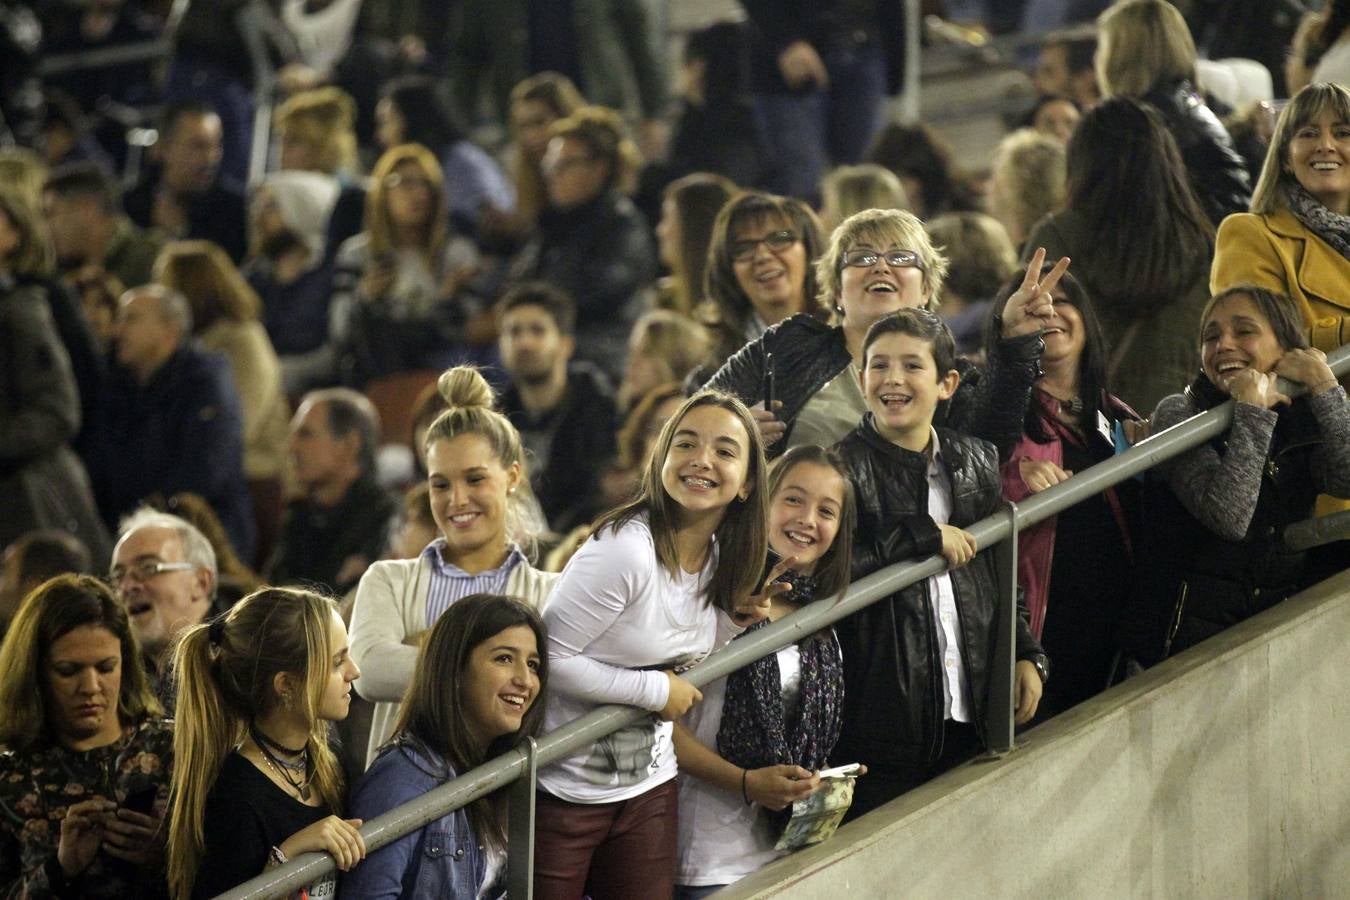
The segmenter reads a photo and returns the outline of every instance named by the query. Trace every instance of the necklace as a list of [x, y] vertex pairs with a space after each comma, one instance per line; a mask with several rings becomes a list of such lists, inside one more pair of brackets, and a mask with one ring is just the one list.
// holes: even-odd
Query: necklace
[[[292, 788], [300, 797], [302, 801], [308, 802], [311, 794], [310, 785], [314, 773], [310, 770], [307, 748], [296, 751], [284, 747], [268, 739], [254, 724], [250, 723], [250, 735], [264, 758], [264, 762]], [[273, 746], [285, 753], [300, 754], [300, 758], [294, 761], [284, 760], [273, 753]], [[299, 773], [297, 777], [292, 773]]]

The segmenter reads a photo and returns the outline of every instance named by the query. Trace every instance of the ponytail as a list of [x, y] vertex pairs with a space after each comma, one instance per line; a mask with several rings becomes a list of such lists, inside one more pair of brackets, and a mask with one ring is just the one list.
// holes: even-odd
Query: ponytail
[[341, 767], [327, 741], [327, 725], [316, 716], [329, 674], [329, 651], [334, 604], [328, 598], [303, 590], [264, 588], [240, 600], [225, 617], [187, 629], [176, 647], [173, 669], [178, 688], [174, 742], [175, 764], [171, 782], [168, 869], [170, 895], [177, 900], [189, 899], [204, 850], [204, 818], [207, 799], [229, 754], [242, 744], [251, 721], [275, 705], [274, 677], [281, 672], [299, 673], [304, 677], [303, 707], [311, 727], [306, 745], [314, 773], [314, 784], [326, 804], [335, 811], [342, 810], [343, 790]]

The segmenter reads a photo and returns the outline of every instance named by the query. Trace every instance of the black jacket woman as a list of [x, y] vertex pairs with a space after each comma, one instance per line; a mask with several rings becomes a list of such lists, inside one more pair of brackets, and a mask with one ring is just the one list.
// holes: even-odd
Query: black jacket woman
[[[832, 445], [855, 428], [866, 410], [856, 373], [867, 328], [880, 317], [904, 307], [936, 307], [948, 260], [931, 243], [922, 223], [908, 211], [870, 209], [847, 218], [835, 231], [816, 268], [821, 304], [834, 310], [839, 324], [831, 325], [803, 313], [782, 321], [732, 356], [707, 384], [762, 406], [755, 412], [771, 456], [803, 444]], [[984, 371], [965, 360], [957, 360], [962, 382], [954, 397], [939, 408], [937, 422], [990, 440], [1005, 452], [1021, 435], [1021, 422], [1033, 384], [1040, 375], [1040, 317], [1048, 313], [1052, 304], [1039, 276], [1045, 253], [1039, 251], [1032, 264], [1037, 275], [1011, 296], [1000, 314], [1001, 340], [996, 343]], [[763, 411], [762, 399], [771, 357], [776, 405], [772, 412]], [[1054, 270], [1061, 273], [1069, 264], [1065, 258]]]
[[1250, 176], [1226, 129], [1196, 90], [1196, 47], [1182, 14], [1167, 0], [1126, 0], [1107, 9], [1098, 19], [1099, 34], [1096, 61], [1098, 81], [1104, 97], [1125, 96], [1145, 101], [1158, 108], [1179, 147], [1192, 184], [1212, 222], [1216, 225], [1228, 214], [1245, 211], [1251, 198]]

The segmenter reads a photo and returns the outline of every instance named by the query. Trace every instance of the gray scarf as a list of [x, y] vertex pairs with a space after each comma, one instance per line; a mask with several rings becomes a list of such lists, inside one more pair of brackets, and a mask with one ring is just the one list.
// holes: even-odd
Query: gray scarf
[[1284, 186], [1284, 193], [1289, 209], [1302, 224], [1346, 259], [1350, 259], [1350, 217], [1333, 212], [1314, 197], [1299, 184], [1295, 183]]

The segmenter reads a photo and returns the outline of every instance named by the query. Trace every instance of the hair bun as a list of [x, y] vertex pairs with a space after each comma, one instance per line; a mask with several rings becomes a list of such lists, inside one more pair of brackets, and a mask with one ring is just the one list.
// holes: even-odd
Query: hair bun
[[451, 408], [473, 408], [478, 407], [490, 409], [494, 406], [494, 395], [491, 387], [478, 369], [472, 366], [457, 366], [443, 372], [439, 377], [437, 384], [438, 391]]

